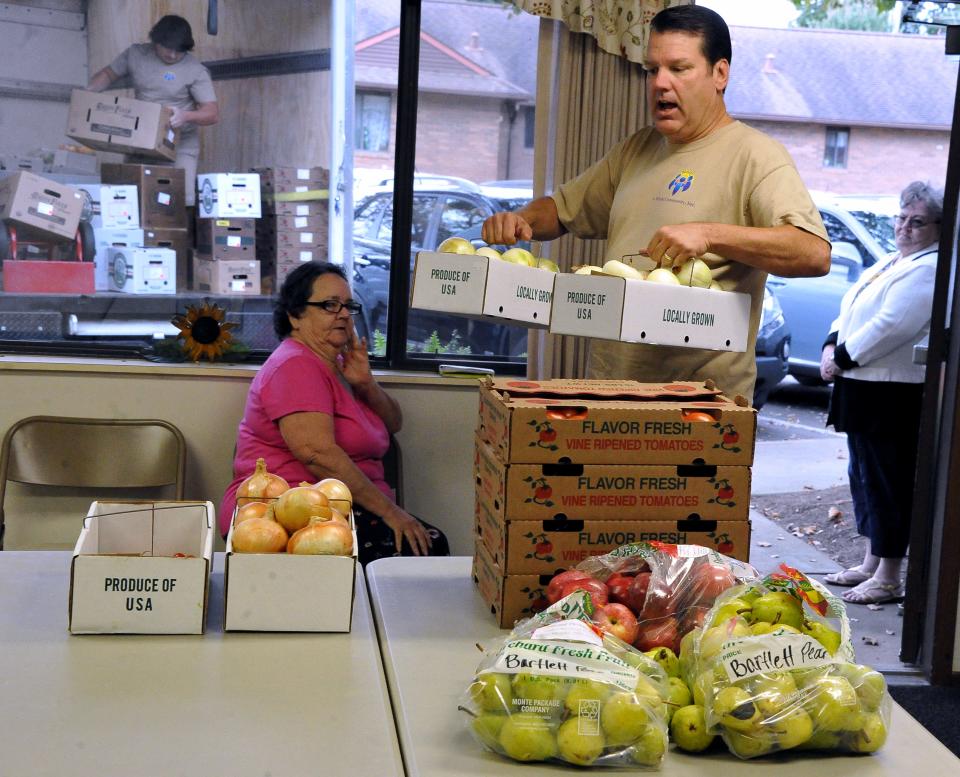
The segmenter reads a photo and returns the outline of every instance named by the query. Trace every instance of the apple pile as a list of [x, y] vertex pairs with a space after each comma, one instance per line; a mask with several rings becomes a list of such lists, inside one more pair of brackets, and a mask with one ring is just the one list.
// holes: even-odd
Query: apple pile
[[702, 259], [694, 258], [673, 269], [657, 268], [649, 271], [641, 270], [620, 260], [610, 259], [601, 267], [582, 265], [575, 270], [575, 274], [601, 274], [612, 275], [635, 280], [643, 280], [670, 285], [680, 285], [717, 290], [723, 290], [721, 285], [713, 279], [710, 267]]
[[693, 687], [694, 706], [702, 707], [702, 725], [694, 712], [685, 713], [694, 723], [674, 734], [679, 747], [683, 738], [693, 751], [708, 737], [719, 734], [734, 755], [747, 759], [786, 749], [800, 749], [873, 753], [885, 743], [889, 724], [891, 701], [882, 675], [869, 667], [854, 663], [848, 622], [842, 603], [825, 588], [782, 564], [783, 572], [766, 577], [762, 582], [735, 587], [722, 597], [708, 615], [707, 626], [682, 645], [680, 663]]
[[489, 258], [546, 270], [554, 272], [560, 271], [558, 265], [550, 259], [536, 257], [529, 251], [520, 247], [514, 247], [507, 250], [502, 253], [489, 246], [475, 248], [469, 240], [461, 237], [451, 237], [444, 240], [437, 248], [437, 252], [476, 255], [482, 255]]
[[324, 479], [315, 484], [303, 483], [291, 489], [284, 479], [267, 471], [265, 459], [257, 460], [256, 470], [241, 483], [237, 491], [237, 508], [233, 518], [232, 550], [238, 553], [286, 553], [302, 555], [352, 555], [354, 546], [351, 522], [352, 496], [349, 489], [342, 481], [332, 478]]
[[757, 577], [753, 568], [704, 548], [692, 546], [670, 546], [657, 543], [642, 543], [622, 547], [610, 554], [589, 559], [576, 568], [556, 574], [547, 585], [546, 600], [551, 604], [577, 590], [589, 593], [594, 610], [593, 620], [599, 627], [644, 652], [660, 647], [668, 648], [675, 654], [679, 654], [681, 639], [700, 625], [719, 595], [742, 580]]
[[482, 661], [459, 707], [469, 717], [468, 725], [477, 742], [497, 753], [520, 762], [559, 761], [580, 766], [659, 767], [667, 748], [667, 678], [660, 665], [616, 638], [595, 630], [586, 619], [586, 594], [575, 593], [521, 624]]

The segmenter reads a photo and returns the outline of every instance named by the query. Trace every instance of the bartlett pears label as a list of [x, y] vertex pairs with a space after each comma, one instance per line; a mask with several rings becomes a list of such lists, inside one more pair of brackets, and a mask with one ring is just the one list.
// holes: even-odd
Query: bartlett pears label
[[718, 657], [728, 678], [732, 682], [748, 677], [775, 672], [814, 668], [836, 663], [836, 660], [822, 644], [807, 635], [780, 631], [765, 635], [725, 641]]

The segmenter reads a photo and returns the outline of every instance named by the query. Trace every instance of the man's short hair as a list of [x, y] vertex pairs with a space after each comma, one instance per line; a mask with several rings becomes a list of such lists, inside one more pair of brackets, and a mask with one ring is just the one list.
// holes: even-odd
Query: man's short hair
[[149, 38], [152, 43], [157, 44], [173, 51], [186, 52], [193, 50], [195, 44], [193, 39], [191, 26], [187, 20], [177, 15], [165, 15], [152, 28], [149, 33]]
[[658, 33], [669, 32], [681, 32], [701, 36], [701, 50], [711, 67], [724, 58], [729, 64], [732, 60], [732, 47], [729, 29], [723, 18], [717, 12], [702, 6], [684, 5], [667, 8], [656, 14], [651, 23], [651, 30]]

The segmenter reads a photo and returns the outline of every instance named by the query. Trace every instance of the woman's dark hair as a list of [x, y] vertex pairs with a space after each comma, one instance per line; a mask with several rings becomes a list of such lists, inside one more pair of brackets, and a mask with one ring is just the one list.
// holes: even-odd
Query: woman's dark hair
[[342, 267], [325, 262], [314, 261], [301, 264], [288, 275], [281, 287], [274, 305], [273, 319], [275, 333], [281, 341], [293, 331], [288, 317], [300, 318], [313, 291], [313, 284], [316, 279], [327, 274], [335, 274], [346, 282], [347, 278]]
[[717, 12], [702, 6], [684, 5], [667, 8], [656, 14], [651, 23], [651, 30], [658, 33], [669, 32], [682, 32], [701, 36], [701, 50], [711, 67], [724, 58], [729, 64], [732, 60], [732, 47], [729, 29], [723, 18]]
[[177, 15], [165, 15], [153, 26], [149, 33], [149, 39], [152, 43], [157, 44], [173, 51], [186, 52], [193, 50], [195, 44], [193, 39], [191, 26], [187, 20]]

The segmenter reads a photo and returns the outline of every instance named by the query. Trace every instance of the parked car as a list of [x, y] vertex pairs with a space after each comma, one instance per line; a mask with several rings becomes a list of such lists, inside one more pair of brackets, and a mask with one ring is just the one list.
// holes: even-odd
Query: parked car
[[810, 385], [822, 384], [819, 375], [820, 352], [830, 326], [839, 313], [842, 297], [863, 271], [895, 248], [893, 240], [893, 217], [900, 210], [897, 197], [830, 195], [815, 193], [814, 198], [833, 246], [831, 268], [827, 275], [814, 278], [786, 278], [770, 276], [767, 283], [775, 291], [791, 334], [789, 373], [802, 383]]
[[[360, 201], [355, 211], [353, 234], [354, 246], [353, 296], [363, 304], [363, 314], [357, 322], [358, 330], [372, 342], [370, 335], [377, 330], [385, 332], [389, 301], [389, 281], [392, 228], [392, 192], [380, 192]], [[414, 191], [411, 242], [411, 271], [417, 251], [435, 249], [446, 237], [462, 236], [481, 246], [480, 229], [486, 217], [503, 209], [501, 203], [481, 194], [440, 189]], [[473, 355], [505, 356], [514, 361], [523, 362], [526, 351], [526, 330], [521, 327], [491, 324], [454, 316], [411, 309], [408, 320], [408, 347], [416, 351], [436, 333], [434, 341], [444, 345], [453, 342]], [[763, 306], [763, 315], [756, 346], [757, 370], [758, 375], [754, 399], [755, 406], [762, 406], [773, 389], [786, 374], [790, 345], [790, 335], [775, 294], [767, 290]]]

